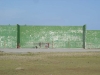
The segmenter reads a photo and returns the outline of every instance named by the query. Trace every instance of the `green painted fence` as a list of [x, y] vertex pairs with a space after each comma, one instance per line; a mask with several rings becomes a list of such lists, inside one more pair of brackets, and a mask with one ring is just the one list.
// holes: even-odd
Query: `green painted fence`
[[5, 26], [1, 25], [0, 28], [0, 48], [16, 48], [17, 42], [17, 27], [15, 26], [11, 26], [9, 25]]
[[39, 47], [39, 43], [41, 43], [41, 48], [45, 48], [46, 43], [49, 43], [49, 47], [52, 48], [100, 48], [100, 30], [86, 30], [86, 25], [82, 26], [34, 26], [18, 25], [14, 26], [8, 25], [4, 26], [6, 25], [0, 25], [0, 48], [20, 48], [18, 47], [25, 48], [35, 48], [35, 46]]
[[[83, 42], [83, 26], [20, 26], [20, 38], [21, 36], [20, 42], [22, 43], [20, 43], [22, 48], [33, 48], [31, 47], [39, 46], [40, 41], [42, 43], [48, 43], [50, 44], [50, 48], [53, 48], [51, 47], [56, 48], [82, 48]], [[44, 49], [44, 44], [43, 47]]]
[[86, 48], [100, 48], [100, 30], [87, 30], [86, 35]]

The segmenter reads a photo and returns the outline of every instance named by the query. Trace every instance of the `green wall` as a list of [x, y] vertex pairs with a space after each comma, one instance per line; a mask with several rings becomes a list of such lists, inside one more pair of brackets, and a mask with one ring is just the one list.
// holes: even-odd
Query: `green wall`
[[86, 48], [100, 48], [100, 30], [87, 30], [86, 35]]
[[40, 42], [45, 43], [50, 43], [50, 47], [52, 48], [52, 44], [53, 44], [53, 48], [82, 48], [83, 40], [82, 41], [83, 37], [83, 26], [20, 26], [20, 38], [21, 36], [20, 42], [22, 43], [20, 43], [22, 48], [29, 48], [27, 47], [31, 48], [37, 46], [38, 46], [39, 41]]
[[[20, 45], [21, 48], [32, 48], [36, 46], [39, 46], [40, 41], [42, 43], [50, 43], [50, 48], [78, 48], [100, 48], [100, 30], [86, 30], [86, 26], [85, 25], [83, 26], [35, 26], [15, 25], [14, 26], [8, 25], [4, 26], [6, 25], [0, 25], [0, 48], [16, 48]], [[42, 48], [46, 47], [45, 46], [45, 44], [42, 44]]]
[[16, 48], [17, 40], [17, 27], [16, 26], [12, 26], [8, 25], [7, 26], [1, 25], [0, 28], [0, 48]]

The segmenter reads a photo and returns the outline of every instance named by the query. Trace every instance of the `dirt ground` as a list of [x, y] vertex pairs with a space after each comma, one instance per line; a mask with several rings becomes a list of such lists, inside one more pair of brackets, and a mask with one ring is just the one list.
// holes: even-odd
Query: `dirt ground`
[[9, 52], [16, 53], [21, 53], [34, 52], [100, 52], [100, 49], [69, 49], [63, 48], [57, 49], [59, 48], [49, 49], [36, 49], [32, 48], [34, 49], [30, 48], [22, 48], [18, 49], [0, 49], [0, 51], [6, 52], [9, 53]]
[[[58, 51], [60, 50], [52, 49], [52, 51], [54, 50], [56, 51], [54, 52], [49, 52], [49, 50], [45, 49], [41, 50], [44, 51], [46, 51], [47, 50], [47, 53], [43, 52], [40, 52], [40, 50], [42, 49], [37, 49], [39, 52], [35, 53], [31, 53], [29, 52], [24, 54], [20, 54], [8, 53], [0, 52], [0, 75], [100, 75], [100, 52], [79, 52], [81, 50], [80, 48], [79, 51], [77, 50], [79, 49], [70, 50], [73, 52], [68, 52], [70, 49], [66, 52], [55, 52], [57, 51]], [[22, 51], [27, 52], [27, 51], [31, 51], [32, 49], [22, 49]], [[18, 50], [16, 49], [12, 49], [13, 50], [18, 52]], [[9, 50], [11, 49], [5, 49], [8, 50]], [[35, 51], [34, 49], [33, 51], [37, 52]], [[21, 50], [20, 48], [19, 51]], [[78, 51], [78, 52], [74, 52], [77, 51]], [[6, 50], [4, 49], [2, 49], [4, 50]], [[64, 50], [65, 51], [67, 49]], [[63, 51], [63, 48], [62, 50]]]

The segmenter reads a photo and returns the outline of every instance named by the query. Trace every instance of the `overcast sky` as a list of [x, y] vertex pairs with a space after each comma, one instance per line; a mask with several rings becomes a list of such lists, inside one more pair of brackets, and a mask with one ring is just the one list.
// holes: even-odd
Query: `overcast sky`
[[22, 25], [26, 24], [27, 25], [56, 25], [71, 26], [69, 25], [74, 26], [81, 26], [85, 24], [87, 25], [87, 29], [96, 30], [100, 30], [100, 0], [0, 0], [0, 25], [7, 25], [9, 24], [14, 25], [18, 24]]

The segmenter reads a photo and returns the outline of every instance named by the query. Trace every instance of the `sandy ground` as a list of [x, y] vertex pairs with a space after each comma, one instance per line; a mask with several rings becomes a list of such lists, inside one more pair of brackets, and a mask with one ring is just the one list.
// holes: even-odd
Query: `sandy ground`
[[65, 48], [61, 49], [62, 48], [58, 49], [37, 49], [27, 48], [23, 49], [25, 48], [20, 49], [22, 48], [18, 49], [0, 49], [0, 51], [7, 52], [8, 53], [12, 52], [13, 53], [21, 53], [34, 52], [100, 52], [100, 49], [65, 49], [67, 48], [63, 49]]

